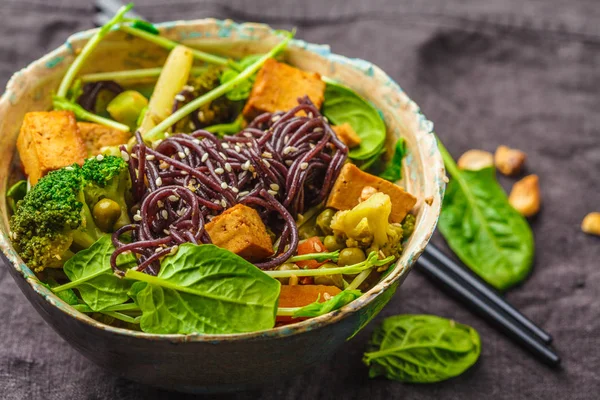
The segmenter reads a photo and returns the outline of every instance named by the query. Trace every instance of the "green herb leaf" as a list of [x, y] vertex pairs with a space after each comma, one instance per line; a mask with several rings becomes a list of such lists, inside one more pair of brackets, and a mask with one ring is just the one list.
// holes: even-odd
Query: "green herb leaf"
[[338, 309], [353, 301], [362, 295], [361, 290], [344, 290], [328, 300], [324, 302], [319, 302], [318, 300], [315, 302], [300, 308], [294, 312], [293, 317], [317, 317]]
[[212, 245], [196, 245], [187, 243], [180, 246], [176, 254], [164, 259], [157, 277], [130, 270], [126, 272], [126, 278], [138, 280], [131, 288], [130, 294], [143, 312], [140, 322], [141, 329], [145, 332], [167, 334], [183, 334], [194, 333], [219, 334], [256, 331], [274, 327], [280, 288], [280, 282], [269, 277], [252, 264], [231, 252]]
[[402, 178], [402, 161], [405, 156], [407, 152], [406, 141], [401, 137], [396, 143], [394, 150], [394, 153], [391, 160], [387, 164], [383, 172], [379, 176], [382, 178], [394, 183]]
[[13, 213], [17, 212], [16, 211], [16, 206], [18, 201], [22, 200], [25, 196], [27, 192], [27, 180], [20, 180], [13, 185], [7, 190], [6, 195], [8, 205]]
[[112, 243], [110, 235], [104, 235], [90, 247], [79, 252], [65, 263], [63, 270], [71, 282], [52, 289], [56, 293], [75, 287], [79, 292], [84, 302], [94, 311], [101, 311], [109, 307], [123, 303], [129, 300], [128, 291], [132, 283], [115, 275], [110, 265], [110, 258], [115, 249]]
[[155, 35], [159, 35], [159, 30], [151, 23], [147, 21], [139, 19], [135, 19], [132, 25], [133, 28], [139, 29]]
[[[242, 71], [256, 61], [263, 55], [259, 54], [254, 54], [245, 57], [235, 63], [232, 62], [230, 68], [225, 69], [221, 74], [220, 79], [220, 83], [223, 84], [235, 79], [239, 74]], [[228, 92], [226, 96], [229, 100], [238, 101], [246, 100], [249, 96], [256, 77], [256, 73], [243, 81], [237, 84], [235, 88]]]
[[323, 105], [322, 106], [322, 112], [328, 119], [332, 123], [338, 125], [348, 122], [361, 139], [360, 146], [354, 148], [349, 151], [349, 158], [356, 160], [366, 160], [379, 153], [385, 144], [386, 134], [386, 129], [385, 124], [378, 111], [372, 105], [349, 88], [333, 82], [327, 81]]
[[460, 375], [476, 362], [480, 354], [481, 347], [479, 334], [471, 327], [457, 323], [451, 320], [429, 315], [400, 315], [386, 318], [380, 327], [376, 329], [370, 342], [368, 351], [364, 355], [363, 362], [370, 367], [369, 377], [384, 376], [389, 379], [405, 382], [418, 383], [429, 383], [442, 381]]
[[527, 222], [508, 202], [506, 194], [496, 180], [495, 171], [491, 166], [477, 171], [459, 170], [447, 151], [440, 145], [446, 167], [452, 175], [452, 179], [447, 186], [441, 214], [438, 226], [450, 247], [464, 263], [485, 280], [497, 289], [504, 290], [522, 281], [530, 273], [534, 255], [534, 244], [533, 235]]
[[[72, 289], [68, 289], [55, 293], [58, 297], [66, 303], [72, 306], [78, 305], [80, 302], [80, 300], [76, 294]], [[58, 283], [52, 278], [48, 278], [46, 283], [41, 283], [49, 289], [53, 290], [53, 288], [57, 287]]]

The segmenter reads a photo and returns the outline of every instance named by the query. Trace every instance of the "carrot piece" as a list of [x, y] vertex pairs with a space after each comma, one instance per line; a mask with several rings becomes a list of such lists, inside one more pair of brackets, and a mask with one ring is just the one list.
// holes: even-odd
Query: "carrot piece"
[[335, 286], [317, 285], [282, 285], [281, 288], [279, 300], [279, 307], [303, 307], [316, 301], [323, 302], [325, 301], [325, 293], [332, 297], [341, 292], [339, 288]]
[[[298, 245], [297, 252], [298, 255], [326, 252], [326, 248], [319, 238], [320, 237], [315, 236], [304, 241]], [[315, 269], [322, 265], [328, 261], [319, 262], [312, 260], [297, 261], [296, 264], [302, 269]]]

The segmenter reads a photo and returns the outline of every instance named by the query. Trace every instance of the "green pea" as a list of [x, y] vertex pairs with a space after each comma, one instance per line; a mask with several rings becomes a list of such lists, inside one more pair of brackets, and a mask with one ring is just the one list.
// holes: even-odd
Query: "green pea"
[[[314, 284], [319, 285], [336, 286], [339, 288], [343, 289], [343, 279], [341, 275], [337, 274], [333, 275], [320, 275], [314, 277]], [[319, 269], [330, 268], [337, 268], [338, 265], [328, 262], [319, 267]]]
[[329, 235], [324, 238], [324, 242], [323, 242], [328, 251], [331, 251], [340, 250], [345, 247], [345, 243], [344, 242], [341, 238], [334, 235]]
[[317, 225], [321, 230], [324, 234], [329, 235], [333, 232], [330, 226], [333, 217], [336, 212], [332, 209], [326, 209], [320, 213], [317, 217], [316, 222]]
[[137, 127], [137, 121], [144, 108], [146, 108], [148, 104], [148, 100], [138, 92], [133, 90], [127, 90], [116, 96], [107, 106], [107, 110], [111, 117], [117, 121], [127, 125], [134, 131]]
[[110, 199], [106, 198], [97, 202], [94, 206], [92, 212], [94, 220], [96, 224], [102, 231], [107, 232], [112, 231], [115, 224], [121, 215], [121, 209], [118, 203]]
[[341, 250], [339, 255], [338, 262], [338, 266], [343, 267], [343, 266], [352, 265], [362, 262], [366, 259], [365, 253], [359, 248], [355, 247], [347, 248]]
[[[291, 270], [298, 270], [300, 269], [296, 264], [292, 263], [284, 263], [276, 268], [276, 270], [280, 270], [284, 271]], [[289, 284], [289, 278], [276, 278], [283, 284]]]

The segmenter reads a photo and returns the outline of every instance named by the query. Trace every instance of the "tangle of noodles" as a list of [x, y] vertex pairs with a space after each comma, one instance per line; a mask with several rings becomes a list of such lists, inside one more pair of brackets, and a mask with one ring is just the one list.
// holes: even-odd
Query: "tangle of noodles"
[[[295, 217], [309, 208], [325, 200], [347, 156], [348, 149], [336, 136], [326, 120], [308, 98], [299, 99], [299, 105], [287, 112], [265, 113], [259, 116], [238, 134], [221, 139], [202, 129], [189, 134], [173, 134], [150, 147], [144, 143], [139, 132], [136, 133], [138, 142], [128, 154], [122, 146], [125, 159], [129, 157], [129, 169], [132, 181], [132, 193], [135, 204], [132, 210], [132, 223], [121, 228], [112, 235], [116, 249], [110, 261], [116, 273], [123, 273], [117, 267], [116, 260], [119, 254], [131, 252], [137, 255], [139, 269], [151, 274], [158, 273], [161, 258], [176, 251], [179, 244], [186, 243], [211, 243], [210, 238], [204, 228], [206, 222], [236, 204], [244, 204], [256, 209], [265, 223], [278, 237], [278, 244], [274, 256], [255, 265], [262, 269], [275, 268], [295, 253], [299, 239]], [[128, 243], [120, 239], [125, 232], [131, 232], [132, 241]]]

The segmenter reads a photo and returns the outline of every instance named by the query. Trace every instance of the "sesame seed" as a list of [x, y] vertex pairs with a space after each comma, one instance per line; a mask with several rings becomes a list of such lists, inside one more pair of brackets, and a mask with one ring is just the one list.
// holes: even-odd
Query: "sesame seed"
[[154, 142], [153, 143], [154, 148], [155, 148], [163, 142], [163, 140], [161, 139], [159, 139]]
[[166, 235], [170, 235], [171, 233], [168, 229], [164, 229], [163, 231], [165, 234]]
[[252, 134], [248, 132], [244, 132], [243, 135], [244, 136], [248, 138], [252, 138]]
[[164, 202], [160, 200], [159, 201], [158, 199], [157, 204], [159, 208], [163, 208], [164, 206]]
[[163, 161], [161, 161], [159, 165], [159, 168], [165, 170], [163, 169], [167, 169], [169, 168], [169, 164]]
[[193, 86], [189, 85], [185, 85], [183, 88], [183, 90], [190, 92], [194, 91], [195, 90]]
[[286, 135], [284, 138], [284, 143], [288, 144], [286, 143], [288, 143], [290, 139], [289, 135]]
[[304, 162], [300, 164], [300, 169], [305, 170], [308, 168], [308, 163], [306, 162]]
[[313, 149], [317, 146], [313, 143], [310, 143], [309, 145], [311, 149]]
[[175, 94], [175, 100], [182, 102], [186, 100], [185, 96], [181, 94], [177, 94], [176, 96]]
[[175, 195], [170, 195], [168, 198], [169, 201], [174, 202], [179, 200], [179, 197]]
[[328, 118], [324, 116], [322, 117], [325, 122], [328, 123]]
[[167, 138], [171, 135], [169, 133], [165, 132], [164, 135], [165, 138]]
[[220, 152], [219, 153], [220, 157], [225, 160], [227, 159], [227, 158], [224, 153]]
[[222, 146], [224, 149], [229, 149], [229, 145], [227, 143], [223, 143]]
[[249, 142], [245, 144], [247, 145], [246, 146], [250, 148], [254, 147], [253, 146], [253, 143]]
[[238, 197], [242, 197], [247, 195], [251, 192], [247, 191], [242, 191], [244, 192], [240, 192], [238, 195]]
[[126, 162], [128, 162], [130, 159], [129, 155], [126, 151], [122, 150], [121, 149], [121, 153], [122, 159]]
[[185, 147], [187, 148], [184, 148], [184, 153], [189, 156], [190, 155], [190, 151], [189, 148]]
[[161, 215], [165, 220], [168, 219], [168, 212], [166, 210], [162, 210], [161, 213]]
[[96, 160], [98, 161], [102, 161], [104, 158], [105, 157], [101, 154], [100, 154], [96, 156]]
[[272, 153], [268, 152], [263, 152], [262, 155], [262, 157], [272, 159], [273, 157]]
[[311, 118], [311, 120], [314, 116], [312, 112], [309, 112], [308, 114], [308, 118]]
[[286, 155], [292, 152], [294, 152], [298, 150], [296, 147], [292, 146], [288, 146], [283, 149], [283, 154]]
[[209, 154], [208, 153], [204, 153], [201, 159], [202, 162], [204, 162], [209, 158]]
[[443, 177], [443, 181], [446, 183], [449, 183], [449, 179], [448, 176], [444, 175]]
[[219, 167], [220, 168], [217, 168], [214, 170], [216, 174], [220, 175], [224, 173], [224, 169]]
[[223, 208], [226, 208], [227, 206], [227, 204], [225, 200], [221, 200], [220, 203]]
[[146, 159], [151, 161], [155, 159], [155, 156], [153, 155], [148, 155], [147, 154]]
[[271, 120], [273, 122], [274, 122], [278, 121], [281, 117], [282, 116], [276, 115], [272, 117]]
[[285, 160], [285, 164], [288, 166], [291, 166], [293, 164], [293, 160]]
[[133, 217], [134, 221], [141, 221], [142, 219], [141, 215], [137, 214], [136, 213]]
[[202, 142], [198, 139], [193, 139], [192, 142], [196, 144], [200, 144]]
[[277, 192], [272, 190], [268, 190], [268, 193], [274, 196], [275, 196], [279, 193]]
[[265, 159], [262, 159], [263, 164], [268, 168], [270, 168], [271, 164]]
[[225, 170], [229, 172], [233, 171], [232, 170], [231, 164], [229, 163], [225, 163]]
[[220, 204], [220, 201], [216, 199], [212, 200], [213, 202], [214, 203], [218, 205]]
[[312, 131], [315, 132], [322, 132], [323, 130], [323, 128], [319, 127], [316, 128]]
[[316, 252], [321, 252], [323, 250], [319, 244], [318, 243], [314, 243], [313, 247]]
[[250, 160], [248, 160], [243, 164], [242, 164], [241, 168], [245, 171], [247, 171], [250, 167], [251, 165]]
[[179, 245], [178, 247], [178, 245], [174, 245], [171, 249], [170, 253], [171, 255], [175, 254], [178, 250]]
[[232, 187], [231, 189], [234, 193], [238, 193], [239, 191], [240, 190], [236, 187]]
[[64, 168], [66, 169], [64, 170], [70, 171], [74, 171], [74, 168], [72, 166], [68, 166]]
[[158, 253], [164, 249], [161, 247], [159, 247], [155, 249], [155, 253]]
[[182, 216], [185, 212], [185, 209], [179, 209], [178, 211], [177, 209], [177, 214], [178, 216]]
[[270, 184], [270, 188], [275, 191], [277, 191], [281, 188], [280, 187], [278, 184], [274, 183], [271, 183], [273, 184]]
[[180, 174], [182, 175], [186, 175], [190, 174], [186, 171], [182, 171], [184, 170], [180, 171]]
[[239, 153], [241, 150], [241, 149], [239, 145], [235, 145], [234, 147], [235, 151]]
[[188, 124], [189, 129], [193, 130], [195, 129], [195, 125], [191, 120]]
[[156, 186], [161, 186], [163, 182], [162, 183], [162, 178], [160, 177], [158, 177], [155, 182]]
[[221, 184], [221, 188], [226, 189], [227, 189], [228, 186], [226, 182], [222, 182]]
[[131, 155], [132, 158], [137, 159], [138, 159], [138, 158], [137, 154], [133, 153]]
[[180, 159], [184, 159], [186, 157], [185, 153], [180, 151], [179, 153], [178, 151], [178, 156]]

